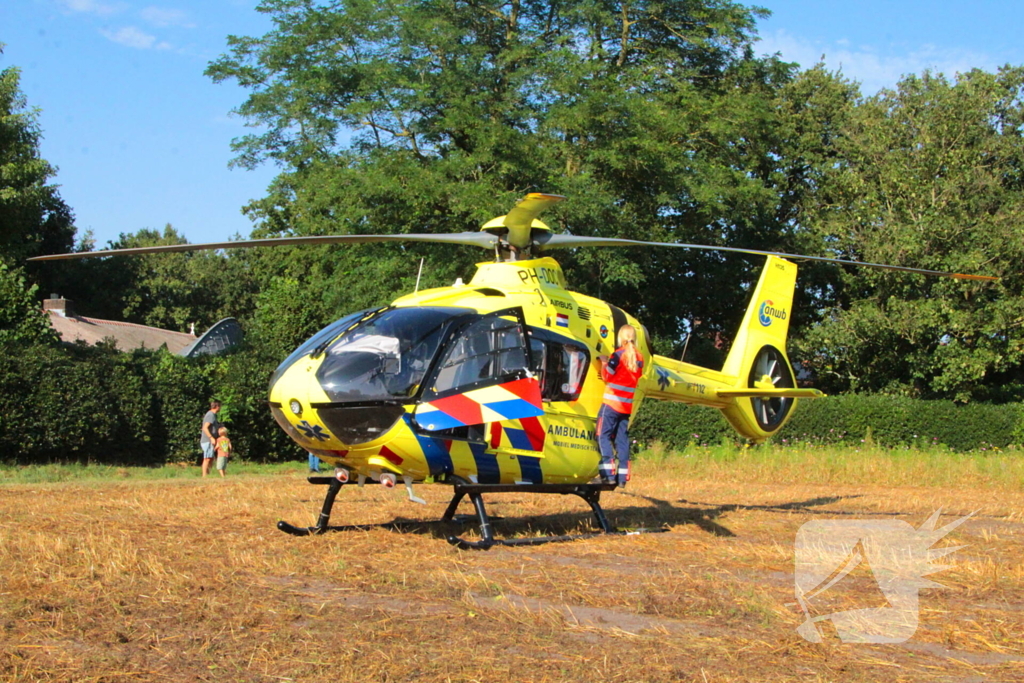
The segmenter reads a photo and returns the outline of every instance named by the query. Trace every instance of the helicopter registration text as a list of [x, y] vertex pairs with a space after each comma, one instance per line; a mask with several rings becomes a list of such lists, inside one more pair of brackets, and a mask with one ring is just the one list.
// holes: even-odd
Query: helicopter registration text
[[529, 284], [531, 281], [539, 284], [561, 288], [565, 287], [564, 277], [558, 268], [541, 267], [522, 268], [517, 271], [517, 275], [524, 284]]

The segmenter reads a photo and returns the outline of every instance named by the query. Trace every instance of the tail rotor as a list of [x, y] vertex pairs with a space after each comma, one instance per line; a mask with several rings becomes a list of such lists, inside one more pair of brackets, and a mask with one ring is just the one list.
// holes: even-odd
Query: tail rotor
[[[780, 350], [771, 345], [765, 345], [758, 352], [753, 361], [747, 383], [750, 388], [776, 389], [790, 389], [796, 386], [794, 374], [786, 357]], [[754, 416], [759, 427], [766, 432], [775, 432], [786, 419], [796, 400], [791, 397], [752, 397], [751, 402]]]

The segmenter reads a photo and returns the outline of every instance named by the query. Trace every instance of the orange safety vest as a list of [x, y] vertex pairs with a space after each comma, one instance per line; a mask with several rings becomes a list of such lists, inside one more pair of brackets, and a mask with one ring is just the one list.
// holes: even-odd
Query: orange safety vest
[[606, 386], [603, 398], [605, 404], [621, 414], [631, 414], [636, 387], [643, 370], [643, 356], [637, 351], [637, 370], [632, 373], [621, 359], [622, 348], [618, 348], [612, 355], [602, 369], [602, 378], [606, 382]]

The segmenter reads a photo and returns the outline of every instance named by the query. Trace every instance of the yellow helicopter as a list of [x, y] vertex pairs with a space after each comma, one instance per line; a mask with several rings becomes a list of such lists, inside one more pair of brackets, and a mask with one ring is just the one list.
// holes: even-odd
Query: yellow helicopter
[[[633, 397], [634, 415], [645, 399], [677, 401], [718, 409], [741, 436], [760, 444], [784, 425], [799, 399], [823, 396], [819, 390], [799, 388], [785, 349], [797, 272], [796, 260], [826, 261], [940, 276], [986, 280], [995, 278], [763, 251], [556, 234], [536, 217], [564, 197], [529, 193], [508, 214], [485, 223], [481, 231], [450, 234], [358, 235], [299, 237], [151, 247], [43, 256], [40, 260], [295, 244], [419, 241], [473, 245], [493, 250], [494, 261], [480, 263], [470, 282], [408, 294], [383, 307], [346, 316], [318, 332], [282, 362], [270, 379], [269, 407], [276, 422], [301, 447], [336, 467], [334, 477], [310, 477], [309, 482], [329, 486], [316, 526], [301, 528], [279, 521], [279, 529], [298, 536], [354, 527], [329, 525], [332, 506], [341, 486], [371, 482], [390, 488], [403, 484], [411, 501], [420, 502], [413, 485], [427, 481], [453, 486], [453, 496], [440, 522], [451, 522], [461, 501], [469, 495], [479, 520], [481, 540], [475, 542], [449, 535], [448, 541], [462, 548], [488, 548], [494, 545], [532, 545], [593, 535], [501, 539], [494, 536], [482, 495], [512, 491], [577, 495], [590, 505], [601, 533], [617, 533], [600, 508], [600, 493], [617, 488], [615, 483], [593, 483], [601, 460], [594, 428], [606, 388], [596, 358], [614, 351], [617, 330], [628, 323], [636, 330], [638, 348], [647, 360]], [[569, 290], [559, 263], [546, 254], [558, 248], [644, 245], [729, 251], [768, 257], [723, 367], [716, 370], [654, 354], [645, 327], [628, 313], [607, 302]]]

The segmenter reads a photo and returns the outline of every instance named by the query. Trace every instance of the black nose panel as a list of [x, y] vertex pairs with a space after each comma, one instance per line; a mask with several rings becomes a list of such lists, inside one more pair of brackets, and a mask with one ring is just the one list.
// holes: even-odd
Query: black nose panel
[[319, 417], [331, 433], [343, 443], [348, 446], [358, 445], [378, 438], [391, 429], [402, 417], [405, 412], [404, 406], [386, 404], [354, 407], [350, 406], [317, 404], [317, 408]]

